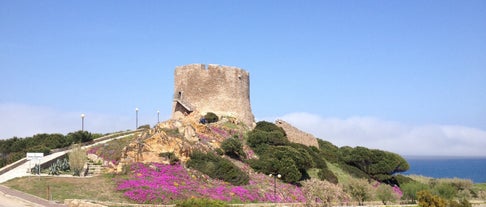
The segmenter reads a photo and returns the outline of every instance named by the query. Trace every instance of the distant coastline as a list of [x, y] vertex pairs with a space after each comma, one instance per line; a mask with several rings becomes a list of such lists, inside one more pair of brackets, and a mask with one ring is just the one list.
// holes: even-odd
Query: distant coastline
[[420, 175], [435, 178], [454, 178], [469, 179], [476, 183], [486, 183], [486, 157], [478, 156], [402, 156], [410, 163], [410, 170], [409, 170], [403, 174], [408, 175]]

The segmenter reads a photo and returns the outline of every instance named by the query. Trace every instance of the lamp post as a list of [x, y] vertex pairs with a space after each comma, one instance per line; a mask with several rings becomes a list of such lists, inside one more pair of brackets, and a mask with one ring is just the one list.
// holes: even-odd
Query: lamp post
[[82, 131], [84, 131], [84, 122], [85, 114], [81, 114], [82, 124]]
[[157, 110], [157, 123], [159, 123], [159, 120], [160, 112], [161, 111]]
[[273, 173], [269, 174], [270, 177], [274, 177], [274, 199], [276, 199], [276, 179], [279, 178], [279, 179], [281, 178], [281, 174]]
[[137, 108], [135, 108], [136, 114], [136, 128], [134, 129], [138, 129], [138, 113], [139, 109]]

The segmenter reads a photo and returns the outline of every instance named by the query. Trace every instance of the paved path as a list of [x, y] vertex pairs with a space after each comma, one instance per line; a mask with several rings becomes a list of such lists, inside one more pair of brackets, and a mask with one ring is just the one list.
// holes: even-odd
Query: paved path
[[[0, 207], [45, 207], [49, 206], [56, 207], [61, 206], [65, 207], [67, 205], [61, 204], [57, 204], [53, 202], [28, 194], [0, 185]], [[0, 175], [0, 183], [19, 177], [27, 176], [31, 176], [30, 172], [30, 168], [34, 166], [37, 163], [33, 161], [28, 161], [13, 169]], [[40, 160], [41, 164], [55, 159], [68, 153], [71, 150], [67, 150], [58, 152], [45, 156]], [[120, 139], [131, 135], [138, 131], [134, 131], [133, 133], [123, 135], [115, 137], [94, 143], [90, 145], [84, 146], [81, 148], [87, 148], [98, 144], [102, 144], [116, 139]]]
[[28, 194], [12, 189], [2, 185], [0, 185], [0, 207], [66, 207], [66, 205], [56, 203]]
[[[38, 162], [33, 160], [32, 161], [28, 161], [11, 170], [0, 175], [0, 183], [2, 183], [15, 178], [20, 177], [33, 175], [30, 172], [30, 168], [34, 167], [34, 165]], [[40, 161], [41, 163], [42, 164], [58, 158], [64, 155], [70, 151], [70, 149], [67, 150], [53, 153], [43, 157]], [[98, 144], [102, 144], [108, 142], [112, 140], [119, 139], [132, 135], [134, 133], [130, 133], [130, 134], [123, 135], [115, 137], [98, 142], [96, 142], [90, 145], [84, 146], [81, 148], [87, 148]]]

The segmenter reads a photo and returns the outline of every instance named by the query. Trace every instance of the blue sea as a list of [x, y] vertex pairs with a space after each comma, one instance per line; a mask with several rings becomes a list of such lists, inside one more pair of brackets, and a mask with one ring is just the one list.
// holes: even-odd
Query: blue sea
[[476, 158], [472, 157], [434, 157], [412, 156], [404, 156], [410, 165], [410, 169], [402, 174], [408, 175], [413, 174], [436, 178], [458, 178], [469, 179], [476, 183], [486, 183], [486, 157], [480, 157]]

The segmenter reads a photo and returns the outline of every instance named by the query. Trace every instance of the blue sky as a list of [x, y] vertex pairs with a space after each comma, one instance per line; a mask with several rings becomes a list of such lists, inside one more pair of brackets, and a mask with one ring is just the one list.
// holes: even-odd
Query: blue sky
[[157, 120], [156, 110], [161, 110], [161, 121], [170, 118], [173, 88], [173, 71], [176, 66], [194, 63], [217, 64], [240, 67], [250, 72], [252, 109], [258, 120], [283, 119], [308, 132], [341, 146], [363, 146], [388, 150], [407, 155], [451, 155], [486, 156], [486, 90], [486, 1], [231, 1], [0, 1], [0, 138], [23, 137], [39, 133], [66, 133], [80, 129], [82, 112], [86, 114], [85, 125], [87, 130], [101, 133], [135, 128], [135, 107], [140, 108], [139, 116], [140, 124], [154, 124]]

